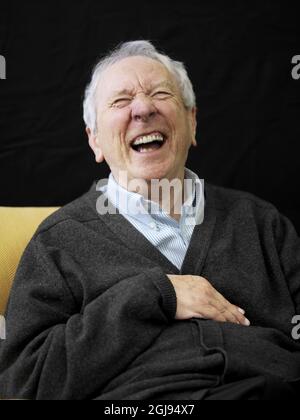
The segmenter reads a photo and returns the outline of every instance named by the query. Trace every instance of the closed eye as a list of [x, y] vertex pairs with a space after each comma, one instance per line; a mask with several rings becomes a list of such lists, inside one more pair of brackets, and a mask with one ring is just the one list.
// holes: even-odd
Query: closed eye
[[112, 105], [115, 107], [119, 107], [120, 108], [126, 106], [131, 102], [131, 98], [127, 98], [123, 97], [125, 98], [119, 98], [114, 101]]
[[157, 99], [166, 99], [172, 96], [173, 95], [169, 92], [161, 91], [157, 91], [159, 92], [154, 93], [152, 96]]

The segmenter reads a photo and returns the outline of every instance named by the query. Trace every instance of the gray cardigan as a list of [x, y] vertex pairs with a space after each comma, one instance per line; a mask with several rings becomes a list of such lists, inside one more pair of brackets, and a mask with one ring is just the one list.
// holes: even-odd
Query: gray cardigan
[[[0, 342], [0, 396], [8, 398], [53, 399], [142, 399], [155, 398], [200, 399], [205, 388], [260, 375], [292, 381], [300, 378], [300, 343], [292, 339], [292, 318], [296, 313], [300, 314], [300, 240], [290, 222], [271, 205], [248, 194], [207, 185], [205, 189], [206, 203], [204, 224], [196, 227], [183, 265], [180, 271], [120, 214], [99, 216], [96, 211], [96, 201], [100, 194], [93, 189], [81, 198], [59, 210], [41, 225], [28, 246], [20, 263], [13, 287], [7, 313], [7, 340]], [[176, 293], [166, 274], [187, 274], [203, 276], [231, 302], [245, 309], [252, 324], [249, 328], [237, 325], [203, 320], [175, 321]]]

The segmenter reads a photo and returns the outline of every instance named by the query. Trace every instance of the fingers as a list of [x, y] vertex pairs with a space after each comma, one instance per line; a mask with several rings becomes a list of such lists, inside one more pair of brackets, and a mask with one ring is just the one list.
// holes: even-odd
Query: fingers
[[223, 312], [228, 320], [235, 323], [246, 326], [250, 326], [250, 322], [245, 316], [245, 311], [237, 306], [233, 305], [223, 297], [220, 293], [216, 291], [217, 296], [219, 304], [219, 310]]
[[[244, 315], [243, 310], [233, 305], [228, 301], [216, 290], [207, 282], [208, 289], [206, 291], [207, 305], [202, 306], [201, 313], [203, 312], [205, 316], [217, 321], [226, 322], [247, 326], [251, 325], [249, 321]], [[214, 314], [213, 318], [210, 317]]]
[[205, 306], [207, 307], [203, 307], [201, 313], [202, 311], [203, 315], [199, 315], [193, 316], [196, 318], [203, 319], [212, 320], [220, 322], [229, 322], [225, 315], [215, 308], [211, 306]]
[[208, 306], [203, 306], [201, 309], [201, 313], [203, 314], [201, 318], [208, 319], [220, 322], [226, 322], [230, 323], [239, 324], [239, 323], [235, 317], [227, 308], [220, 309], [220, 307], [210, 305]]
[[[234, 306], [233, 306], [238, 315], [239, 321], [240, 319], [240, 324], [244, 325], [245, 326], [250, 326], [251, 324], [248, 318], [246, 318], [245, 313], [245, 311], [238, 307]], [[241, 312], [242, 311], [244, 312]]]
[[233, 305], [227, 300], [213, 287], [209, 281], [202, 277], [194, 276], [184, 276], [168, 275], [169, 278], [174, 286], [177, 298], [177, 305], [176, 320], [184, 320], [194, 318], [201, 318], [214, 320], [220, 322], [228, 322], [245, 326], [249, 326], [250, 324], [249, 320], [245, 317], [245, 311], [237, 306]]
[[201, 315], [197, 314], [194, 314], [193, 317], [201, 319], [205, 319], [212, 320], [219, 322], [226, 322], [240, 325], [249, 326], [250, 322], [244, 317], [240, 320], [238, 320], [238, 319], [235, 314], [234, 314], [226, 308], [220, 309], [210, 305], [211, 306], [202, 306], [201, 311]]

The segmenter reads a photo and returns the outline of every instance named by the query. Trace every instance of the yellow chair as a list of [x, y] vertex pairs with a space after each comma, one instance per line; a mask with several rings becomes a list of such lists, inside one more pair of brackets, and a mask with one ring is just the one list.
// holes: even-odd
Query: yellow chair
[[16, 271], [22, 255], [26, 247], [39, 225], [51, 214], [59, 208], [18, 208], [0, 207], [0, 315], [3, 315], [5, 311], [9, 295]]

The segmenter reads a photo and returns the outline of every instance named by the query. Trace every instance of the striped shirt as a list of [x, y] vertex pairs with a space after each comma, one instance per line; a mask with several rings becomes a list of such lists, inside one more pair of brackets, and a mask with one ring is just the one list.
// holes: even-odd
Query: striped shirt
[[[142, 195], [128, 191], [119, 185], [111, 173], [107, 184], [100, 189], [119, 212], [159, 250], [163, 254], [180, 270], [190, 243], [195, 226], [202, 223], [204, 218], [204, 188], [203, 181], [199, 179], [197, 175], [187, 168], [185, 170], [185, 179], [190, 181], [192, 188], [185, 190], [185, 196], [186, 200], [181, 208], [181, 217], [179, 222], [164, 212], [160, 206], [152, 201], [146, 200]], [[130, 211], [130, 209], [143, 209], [143, 211]]]

